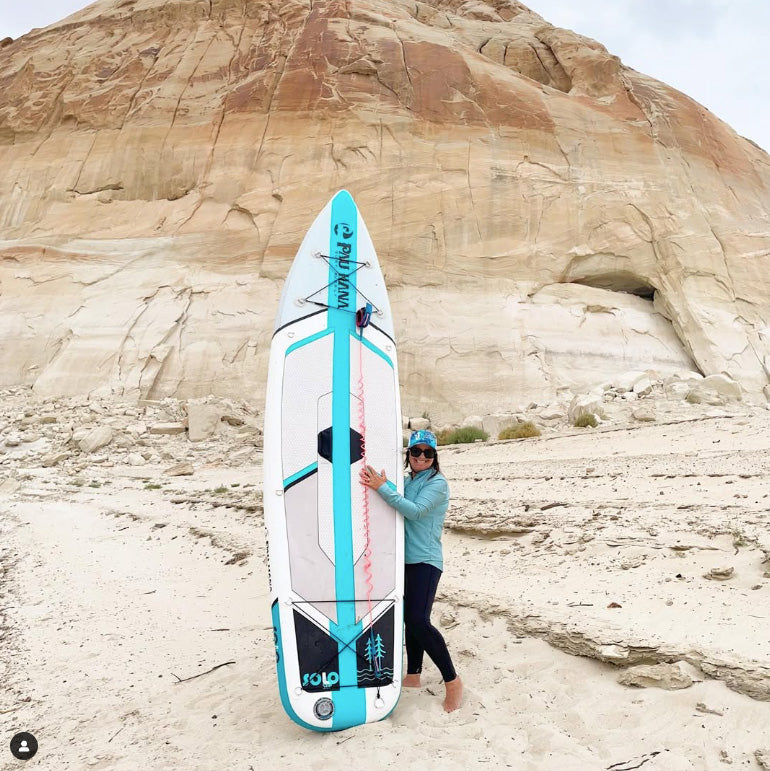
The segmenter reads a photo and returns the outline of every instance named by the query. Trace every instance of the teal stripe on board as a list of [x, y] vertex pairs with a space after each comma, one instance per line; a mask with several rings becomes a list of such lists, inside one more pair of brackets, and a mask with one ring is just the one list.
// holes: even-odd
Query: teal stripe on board
[[291, 353], [300, 348], [326, 336], [331, 332], [327, 329], [296, 342], [287, 349], [285, 356], [288, 357]]
[[373, 352], [383, 359], [393, 370], [394, 366], [392, 360], [379, 348], [367, 340], [360, 338], [357, 333], [355, 336], [357, 340], [362, 340], [365, 347]]
[[363, 723], [366, 719], [365, 690], [357, 688], [357, 664], [354, 641], [362, 631], [362, 624], [356, 624], [354, 575], [350, 453], [351, 404], [350, 391], [350, 335], [355, 332], [357, 236], [358, 214], [352, 198], [345, 190], [336, 195], [332, 202], [330, 248], [329, 327], [334, 332], [332, 403], [332, 464], [335, 559], [335, 584], [337, 600], [337, 624], [330, 624], [332, 635], [350, 645], [341, 644], [339, 650], [340, 689], [332, 693], [334, 705], [333, 728], [340, 729]]
[[307, 475], [312, 472], [317, 470], [318, 466], [318, 462], [314, 462], [303, 469], [283, 480], [283, 485], [284, 489], [299, 479]]

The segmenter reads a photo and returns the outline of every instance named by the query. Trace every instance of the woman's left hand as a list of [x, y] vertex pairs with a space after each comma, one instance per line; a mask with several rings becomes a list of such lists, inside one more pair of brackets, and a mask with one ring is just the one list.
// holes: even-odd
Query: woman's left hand
[[387, 477], [385, 472], [383, 469], [379, 474], [370, 466], [366, 466], [362, 468], [360, 475], [360, 480], [362, 484], [376, 491], [381, 486], [387, 482]]

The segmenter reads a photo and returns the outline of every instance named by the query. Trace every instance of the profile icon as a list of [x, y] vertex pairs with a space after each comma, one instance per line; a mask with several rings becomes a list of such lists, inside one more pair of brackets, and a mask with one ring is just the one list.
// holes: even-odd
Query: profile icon
[[19, 732], [11, 739], [10, 746], [11, 752], [16, 759], [23, 760], [28, 760], [35, 756], [38, 750], [38, 743], [34, 735], [28, 732]]

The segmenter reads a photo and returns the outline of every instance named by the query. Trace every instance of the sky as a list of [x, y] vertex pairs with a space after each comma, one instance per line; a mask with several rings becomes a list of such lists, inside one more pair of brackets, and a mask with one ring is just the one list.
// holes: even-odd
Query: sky
[[613, 54], [619, 56], [625, 65], [664, 82], [693, 98], [731, 126], [739, 134], [752, 140], [770, 153], [770, 0], [521, 0], [532, 10], [554, 25], [568, 28], [599, 41]]
[[[770, 152], [770, 0], [523, 0], [524, 4], [554, 25], [568, 28], [599, 41], [628, 66], [662, 81], [694, 98], [737, 131]], [[88, 5], [84, 0], [0, 0], [0, 37], [18, 37], [34, 27], [45, 27]]]

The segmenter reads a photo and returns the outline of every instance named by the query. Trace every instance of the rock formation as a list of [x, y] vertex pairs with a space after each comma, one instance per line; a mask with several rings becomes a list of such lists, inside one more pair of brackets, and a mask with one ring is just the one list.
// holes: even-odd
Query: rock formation
[[396, 312], [405, 410], [444, 416], [501, 410], [569, 387], [576, 391], [629, 370], [724, 372], [741, 382], [748, 395], [761, 396], [770, 367], [770, 156], [685, 95], [628, 68], [597, 42], [553, 26], [515, 0], [259, 0], [101, 0], [50, 28], [35, 31], [0, 48], [0, 385], [32, 384], [38, 396], [116, 392], [145, 398], [262, 395], [272, 323], [282, 281], [307, 226], [333, 193], [344, 186], [354, 195], [377, 246]]

